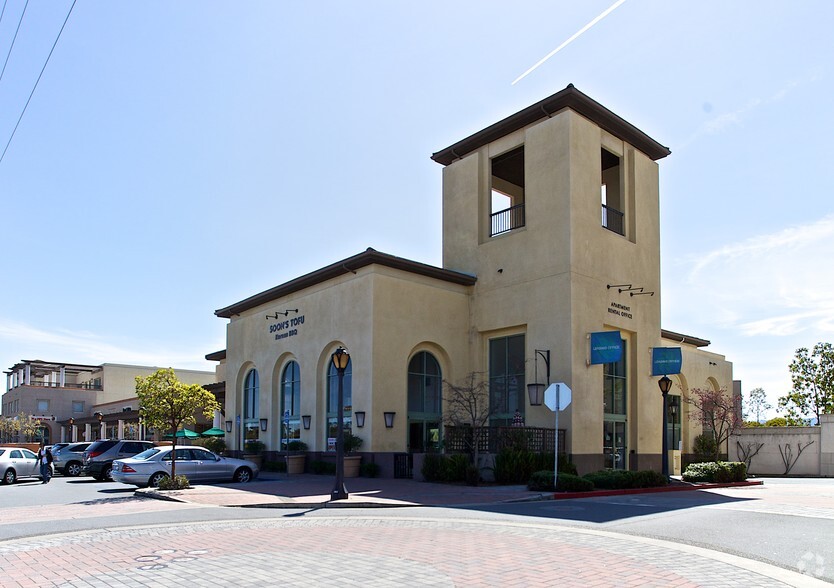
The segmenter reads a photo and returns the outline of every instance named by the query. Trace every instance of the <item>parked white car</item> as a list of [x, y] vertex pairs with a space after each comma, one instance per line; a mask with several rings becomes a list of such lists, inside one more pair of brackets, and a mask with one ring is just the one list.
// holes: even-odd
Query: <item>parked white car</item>
[[[259, 469], [255, 462], [219, 456], [201, 447], [195, 446], [176, 446], [176, 476], [185, 475], [189, 481], [218, 482], [248, 482], [258, 477]], [[111, 476], [114, 481], [142, 487], [148, 486], [157, 487], [161, 480], [171, 475], [172, 452], [174, 448], [167, 446], [149, 448], [130, 458], [113, 461]]]
[[0, 447], [0, 473], [2, 473], [2, 477], [0, 481], [5, 484], [12, 484], [17, 480], [23, 478], [41, 478], [39, 464], [37, 460], [37, 454], [26, 448], [14, 447]]

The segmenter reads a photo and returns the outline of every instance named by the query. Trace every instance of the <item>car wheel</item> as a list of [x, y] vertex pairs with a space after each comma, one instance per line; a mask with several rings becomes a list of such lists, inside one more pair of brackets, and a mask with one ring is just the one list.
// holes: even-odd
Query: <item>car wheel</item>
[[244, 483], [252, 481], [252, 471], [247, 467], [240, 467], [235, 473], [233, 478], [235, 482]]
[[157, 472], [150, 477], [149, 482], [149, 487], [158, 487], [161, 481], [166, 478], [170, 478], [168, 474], [164, 472]]
[[106, 465], [102, 473], [102, 479], [108, 481], [113, 481], [112, 475], [112, 465]]
[[72, 477], [78, 477], [81, 473], [81, 464], [77, 462], [71, 462], [66, 465], [64, 471], [64, 475]]
[[15, 470], [9, 468], [4, 474], [2, 480], [3, 484], [13, 484], [17, 478]]

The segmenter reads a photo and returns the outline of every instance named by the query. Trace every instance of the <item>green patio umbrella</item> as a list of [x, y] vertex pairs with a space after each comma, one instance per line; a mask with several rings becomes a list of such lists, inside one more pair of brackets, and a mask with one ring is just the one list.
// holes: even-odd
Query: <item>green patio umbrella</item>
[[219, 428], [214, 427], [214, 428], [209, 429], [199, 434], [203, 437], [221, 437], [226, 435], [225, 431]]
[[[182, 430], [178, 430], [174, 436], [177, 438], [183, 438], [192, 439], [199, 438], [201, 434], [199, 434], [194, 431], [184, 428]], [[171, 438], [174, 437], [170, 434], [166, 434], [164, 438]]]

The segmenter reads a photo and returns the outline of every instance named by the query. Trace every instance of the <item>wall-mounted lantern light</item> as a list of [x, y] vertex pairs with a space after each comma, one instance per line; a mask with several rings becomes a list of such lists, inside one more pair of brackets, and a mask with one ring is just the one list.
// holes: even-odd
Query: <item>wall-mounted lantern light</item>
[[[542, 405], [545, 388], [550, 385], [550, 350], [535, 350], [534, 354], [535, 376], [535, 382], [527, 385], [529, 401], [531, 406], [538, 406]], [[542, 357], [545, 363], [546, 369], [546, 380], [547, 384], [538, 383], [537, 364], [538, 356]]]
[[226, 431], [227, 433], [231, 433], [232, 431], [233, 421], [231, 420], [227, 420], [225, 421]]
[[303, 415], [302, 418], [303, 427], [305, 430], [309, 430], [311, 425], [311, 415]]
[[393, 428], [394, 423], [394, 419], [396, 412], [391, 411], [393, 412], [384, 412], [384, 419], [386, 428]]
[[267, 429], [268, 423], [268, 419], [266, 418], [261, 418], [260, 421], [260, 429], [265, 432]]
[[353, 414], [355, 414], [357, 427], [360, 428], [364, 427], [366, 414], [365, 411], [357, 411]]

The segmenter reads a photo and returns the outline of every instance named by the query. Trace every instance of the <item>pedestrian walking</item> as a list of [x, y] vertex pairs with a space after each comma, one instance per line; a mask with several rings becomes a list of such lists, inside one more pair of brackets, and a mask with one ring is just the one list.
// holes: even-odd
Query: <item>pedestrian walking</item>
[[43, 441], [41, 441], [37, 455], [42, 483], [45, 484], [49, 482], [52, 476], [52, 467], [53, 457], [50, 449], [46, 447]]

